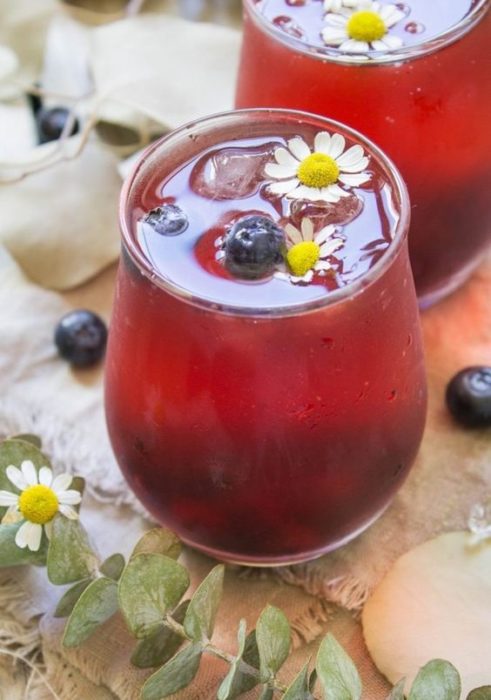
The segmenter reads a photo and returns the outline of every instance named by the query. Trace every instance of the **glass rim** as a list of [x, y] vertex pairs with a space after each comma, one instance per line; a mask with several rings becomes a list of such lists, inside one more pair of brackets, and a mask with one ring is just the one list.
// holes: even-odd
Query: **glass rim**
[[440, 33], [420, 43], [409, 46], [405, 46], [367, 57], [363, 54], [341, 52], [339, 48], [324, 46], [314, 46], [284, 32], [276, 27], [257, 10], [255, 0], [243, 0], [244, 4], [250, 11], [251, 16], [268, 34], [281, 43], [294, 49], [298, 52], [315, 59], [345, 65], [368, 66], [375, 66], [416, 59], [439, 50], [455, 42], [471, 30], [484, 16], [491, 5], [491, 0], [481, 0], [457, 23]]
[[[410, 220], [410, 201], [406, 185], [398, 169], [390, 158], [376, 145], [361, 133], [335, 120], [304, 111], [278, 108], [253, 108], [221, 112], [191, 121], [166, 134], [146, 148], [124, 181], [119, 199], [119, 220], [124, 248], [141, 274], [148, 278], [149, 282], [187, 303], [215, 313], [256, 318], [273, 318], [293, 316], [310, 312], [340, 303], [361, 293], [383, 275], [397, 256], [407, 238]], [[189, 136], [189, 131], [199, 124], [212, 127], [223, 120], [246, 118], [270, 114], [301, 119], [307, 117], [311, 122], [314, 118], [320, 126], [335, 128], [361, 142], [380, 163], [389, 177], [390, 184], [400, 204], [399, 218], [391, 228], [391, 243], [379, 260], [367, 271], [353, 281], [316, 299], [274, 307], [239, 306], [235, 304], [220, 303], [215, 300], [193, 294], [184, 287], [162, 276], [144, 254], [133, 235], [128, 206], [134, 186], [145, 172], [148, 161], [164, 147]]]

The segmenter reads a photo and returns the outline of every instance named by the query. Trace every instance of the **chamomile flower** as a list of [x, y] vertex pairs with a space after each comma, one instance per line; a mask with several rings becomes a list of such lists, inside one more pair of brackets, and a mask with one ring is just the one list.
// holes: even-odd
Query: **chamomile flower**
[[332, 237], [336, 231], [336, 227], [332, 225], [327, 225], [316, 234], [314, 232], [314, 225], [311, 219], [304, 217], [301, 222], [300, 229], [289, 223], [285, 227], [287, 253], [286, 254], [286, 261], [289, 272], [277, 271], [274, 277], [297, 284], [310, 282], [313, 278], [315, 273], [319, 273], [322, 277], [332, 267], [327, 258], [344, 245], [342, 239]]
[[294, 199], [303, 199], [312, 201], [337, 202], [340, 198], [349, 194], [340, 184], [350, 187], [356, 187], [368, 181], [371, 175], [364, 171], [369, 162], [361, 145], [355, 145], [345, 150], [346, 142], [342, 135], [335, 133], [331, 135], [327, 132], [320, 132], [315, 135], [313, 152], [302, 138], [296, 136], [287, 142], [288, 148], [280, 147], [274, 151], [275, 163], [268, 163], [265, 167], [265, 172], [268, 177], [279, 181], [269, 185], [269, 189], [272, 193]]
[[45, 466], [41, 467], [38, 472], [32, 461], [24, 460], [19, 468], [10, 464], [6, 470], [6, 476], [18, 492], [0, 490], [0, 506], [9, 507], [1, 522], [17, 522], [24, 520], [15, 537], [15, 543], [20, 548], [27, 548], [31, 551], [38, 551], [41, 543], [43, 528], [49, 538], [53, 519], [58, 512], [70, 519], [78, 519], [78, 514], [71, 506], [79, 504], [81, 500], [81, 494], [76, 490], [69, 489], [73, 479], [70, 474], [64, 473], [54, 477], [51, 469]]
[[402, 38], [389, 34], [389, 29], [406, 16], [406, 15], [393, 4], [384, 5], [380, 2], [369, 1], [357, 5], [354, 11], [348, 8], [341, 8], [326, 15], [325, 20], [326, 24], [321, 33], [324, 43], [330, 46], [339, 46], [340, 50], [345, 52], [362, 54], [367, 52], [371, 49], [378, 51], [386, 51], [398, 49], [403, 45]]

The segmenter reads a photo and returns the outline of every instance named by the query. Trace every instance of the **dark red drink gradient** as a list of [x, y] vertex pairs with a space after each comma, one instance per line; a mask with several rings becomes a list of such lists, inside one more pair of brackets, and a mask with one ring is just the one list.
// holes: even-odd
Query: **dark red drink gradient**
[[[233, 308], [225, 296], [222, 301], [187, 295], [185, 278], [168, 280], [158, 271], [159, 259], [150, 264], [151, 256], [136, 237], [133, 217], [153, 191], [166, 191], [162, 184], [184, 163], [214, 145], [263, 131], [270, 141], [276, 124], [299, 134], [332, 126], [320, 118], [296, 113], [251, 111], [210, 118], [168, 137], [146, 156], [124, 190], [122, 205], [123, 247], [108, 347], [106, 371], [106, 409], [109, 432], [117, 460], [130, 485], [150, 513], [193, 546], [224, 560], [262, 565], [306, 560], [344, 543], [370, 524], [386, 507], [405, 478], [418, 450], [425, 418], [426, 388], [416, 300], [405, 241], [406, 213], [400, 215], [395, 238], [381, 257], [355, 281], [334, 292], [320, 286], [308, 302], [298, 286], [300, 303], [281, 304], [281, 293], [297, 293], [291, 284], [277, 281], [274, 308], [247, 308], [248, 291], [261, 285], [229, 280], [230, 289], [240, 288], [244, 303]], [[404, 191], [396, 177], [389, 176], [397, 207], [408, 210]], [[198, 251], [199, 263], [213, 271], [213, 247]], [[194, 195], [195, 211], [210, 204]], [[205, 234], [205, 229], [187, 233], [191, 236]]]
[[[319, 44], [323, 13], [322, 2], [311, 0], [292, 4], [284, 0], [268, 0], [264, 16], [252, 0], [245, 0], [244, 36], [236, 99], [237, 107], [284, 107], [314, 112], [348, 124], [371, 138], [396, 162], [408, 186], [412, 207], [409, 247], [416, 287], [422, 306], [435, 302], [463, 282], [488, 248], [491, 240], [491, 200], [488, 192], [491, 179], [491, 53], [490, 49], [491, 21], [490, 3], [461, 0], [434, 5], [426, 0], [407, 1], [404, 6], [412, 8], [407, 21], [418, 25], [419, 14], [425, 17], [425, 31], [416, 35], [404, 30], [404, 19], [397, 33], [409, 40], [405, 50], [387, 62], [343, 63], [338, 51], [318, 46], [311, 49], [306, 41]], [[456, 13], [467, 5], [469, 17], [461, 22], [461, 28], [435, 38], [446, 22], [456, 22]], [[285, 23], [273, 22], [275, 14], [291, 17], [295, 27]], [[303, 22], [308, 36], [303, 38], [292, 30]]]

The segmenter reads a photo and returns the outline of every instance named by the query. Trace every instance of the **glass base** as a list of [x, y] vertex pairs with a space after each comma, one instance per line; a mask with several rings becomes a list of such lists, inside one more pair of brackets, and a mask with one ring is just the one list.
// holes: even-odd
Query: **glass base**
[[294, 555], [277, 556], [269, 558], [244, 557], [236, 555], [200, 545], [184, 537], [178, 535], [181, 540], [187, 545], [213, 558], [229, 564], [252, 567], [267, 568], [299, 564], [314, 560], [330, 552], [343, 546], [358, 536], [372, 525], [385, 511], [390, 503], [388, 503], [373, 516], [352, 533], [341, 539], [323, 548]]
[[479, 265], [482, 260], [481, 256], [479, 259], [473, 261], [464, 268], [454, 275], [446, 280], [444, 284], [422, 295], [418, 295], [418, 302], [420, 310], [423, 311], [436, 304], [455, 291], [465, 283]]

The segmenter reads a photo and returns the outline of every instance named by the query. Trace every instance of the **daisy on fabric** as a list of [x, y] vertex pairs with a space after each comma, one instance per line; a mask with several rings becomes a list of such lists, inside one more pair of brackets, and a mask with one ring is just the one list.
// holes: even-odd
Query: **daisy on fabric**
[[48, 537], [50, 536], [52, 520], [58, 512], [70, 519], [78, 519], [78, 514], [71, 506], [79, 504], [82, 500], [79, 491], [69, 489], [73, 479], [70, 474], [64, 473], [54, 477], [51, 469], [45, 466], [41, 467], [38, 473], [32, 461], [24, 460], [19, 468], [13, 465], [8, 466], [5, 473], [10, 482], [20, 493], [0, 490], [0, 505], [9, 507], [2, 522], [17, 522], [24, 519], [24, 522], [16, 533], [15, 542], [19, 548], [27, 548], [31, 551], [38, 551], [41, 543], [43, 527]]
[[337, 228], [332, 225], [327, 225], [314, 235], [314, 225], [311, 219], [304, 217], [300, 226], [300, 230], [290, 223], [285, 226], [287, 252], [286, 261], [291, 274], [279, 271], [274, 274], [276, 278], [286, 280], [296, 284], [310, 282], [316, 272], [323, 276], [332, 267], [327, 258], [344, 245], [343, 240], [332, 238]]
[[356, 6], [355, 11], [343, 7], [326, 15], [325, 20], [326, 24], [321, 33], [324, 43], [331, 46], [339, 46], [340, 50], [350, 53], [365, 53], [372, 49], [378, 51], [386, 51], [400, 48], [403, 44], [402, 39], [389, 34], [389, 29], [406, 16], [405, 14], [394, 5], [390, 4], [384, 5], [380, 2], [373, 2], [369, 0], [360, 0]]
[[370, 180], [370, 175], [363, 171], [369, 162], [361, 145], [355, 145], [345, 150], [346, 142], [342, 135], [335, 133], [331, 135], [327, 132], [320, 132], [315, 135], [313, 152], [301, 137], [294, 137], [287, 142], [288, 148], [280, 147], [274, 151], [275, 163], [268, 163], [265, 167], [265, 173], [269, 178], [280, 181], [269, 185], [269, 189], [272, 193], [294, 199], [299, 199], [336, 203], [342, 196], [348, 196], [349, 192], [341, 188], [338, 182], [348, 187], [356, 187]]

